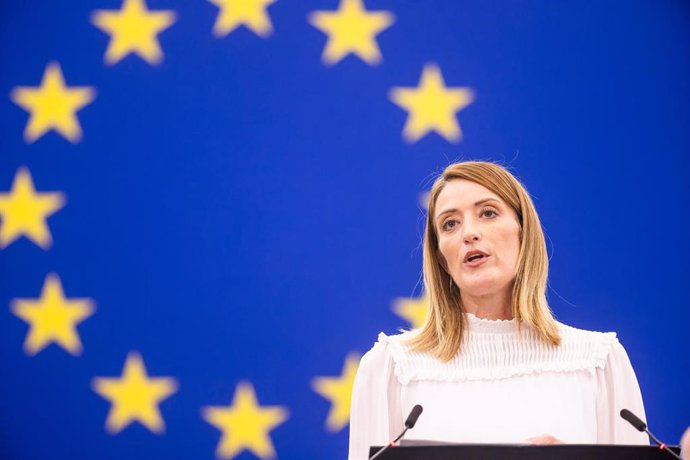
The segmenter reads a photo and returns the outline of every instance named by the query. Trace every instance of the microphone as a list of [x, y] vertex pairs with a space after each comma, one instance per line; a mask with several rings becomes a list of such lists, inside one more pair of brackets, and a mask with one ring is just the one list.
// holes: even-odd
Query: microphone
[[373, 460], [376, 458], [389, 448], [391, 447], [395, 447], [395, 445], [406, 433], [410, 429], [414, 427], [419, 417], [423, 410], [423, 407], [420, 405], [415, 405], [408, 416], [404, 424], [405, 428], [399, 436], [393, 440], [387, 445], [378, 450], [374, 455], [369, 458], [369, 460]]
[[415, 405], [411, 411], [406, 421], [405, 420], [405, 425], [406, 429], [410, 429], [413, 428], [423, 410], [422, 406], [420, 405]]
[[635, 415], [627, 409], [622, 409], [620, 412], [620, 416], [634, 426], [638, 431], [642, 432], [647, 429], [647, 425]]
[[646, 432], [651, 439], [658, 445], [660, 450], [665, 450], [678, 460], [681, 460], [681, 457], [674, 452], [668, 448], [668, 446], [657, 438], [648, 430], [645, 422], [640, 419], [634, 414], [630, 411], [626, 409], [622, 409], [620, 412], [620, 416], [627, 421], [640, 432]]

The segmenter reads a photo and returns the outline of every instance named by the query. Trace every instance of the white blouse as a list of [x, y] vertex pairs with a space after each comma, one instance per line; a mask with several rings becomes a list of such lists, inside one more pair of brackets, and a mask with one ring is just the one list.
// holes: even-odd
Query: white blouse
[[559, 324], [562, 342], [557, 348], [547, 344], [529, 327], [523, 325], [519, 334], [515, 320], [491, 321], [467, 314], [468, 331], [461, 352], [448, 362], [443, 362], [426, 353], [411, 352], [404, 342], [413, 332], [393, 336], [379, 335], [378, 343], [362, 358], [353, 388], [351, 411], [349, 456], [351, 460], [367, 459], [370, 445], [386, 445], [404, 429], [404, 421], [415, 404], [423, 405], [423, 411], [414, 428], [407, 433], [406, 439], [469, 443], [523, 443], [530, 437], [549, 434], [566, 443], [585, 444], [649, 444], [646, 435], [637, 431], [618, 415], [625, 407], [644, 420], [645, 414], [639, 386], [628, 356], [614, 333], [591, 332]]

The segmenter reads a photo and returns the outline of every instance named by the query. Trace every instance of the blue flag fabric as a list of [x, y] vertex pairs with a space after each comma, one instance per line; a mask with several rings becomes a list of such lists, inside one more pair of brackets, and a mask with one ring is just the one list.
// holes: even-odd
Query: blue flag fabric
[[690, 414], [687, 287], [690, 268], [687, 207], [690, 140], [690, 14], [683, 2], [504, 2], [352, 0], [293, 2], [278, 0], [109, 0], [70, 2], [28, 0], [0, 5], [0, 274], [0, 456], [11, 459], [290, 458], [346, 458], [350, 390], [360, 356], [371, 347], [377, 334], [420, 325], [426, 306], [420, 276], [425, 193], [436, 174], [451, 161], [473, 159], [497, 161], [510, 167], [531, 191], [547, 234], [550, 256], [549, 302], [560, 321], [582, 328], [617, 332], [635, 367], [646, 404], [649, 426], [665, 441], [677, 443]]

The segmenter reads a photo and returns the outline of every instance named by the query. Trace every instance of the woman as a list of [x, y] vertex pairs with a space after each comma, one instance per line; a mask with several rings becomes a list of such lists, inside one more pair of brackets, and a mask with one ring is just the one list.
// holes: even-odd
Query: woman
[[580, 330], [558, 323], [551, 314], [545, 295], [548, 261], [543, 232], [533, 203], [521, 183], [504, 168], [489, 162], [466, 162], [450, 165], [434, 183], [430, 195], [423, 253], [424, 281], [431, 308], [421, 329], [393, 336], [380, 335], [377, 343], [361, 360], [353, 390], [350, 431], [350, 459], [366, 459], [370, 445], [385, 445], [403, 430], [405, 417], [416, 403], [425, 409], [407, 439], [478, 443], [559, 443], [649, 444], [645, 437], [617, 415], [623, 407], [644, 418], [644, 408], [637, 380], [625, 351], [614, 334]]

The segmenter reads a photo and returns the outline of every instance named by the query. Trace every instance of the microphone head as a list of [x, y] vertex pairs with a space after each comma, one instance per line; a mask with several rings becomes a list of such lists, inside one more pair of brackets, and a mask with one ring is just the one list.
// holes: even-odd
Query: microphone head
[[405, 422], [405, 426], [409, 429], [413, 428], [416, 423], [419, 416], [422, 413], [423, 409], [421, 405], [415, 405], [411, 411], [406, 421]]
[[644, 432], [647, 427], [646, 423], [644, 422], [631, 412], [625, 408], [620, 411], [620, 416], [627, 421], [640, 432]]

